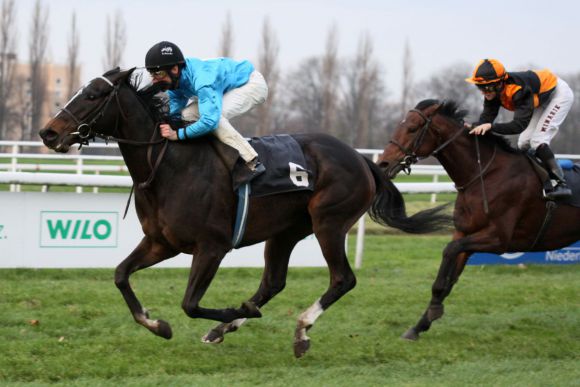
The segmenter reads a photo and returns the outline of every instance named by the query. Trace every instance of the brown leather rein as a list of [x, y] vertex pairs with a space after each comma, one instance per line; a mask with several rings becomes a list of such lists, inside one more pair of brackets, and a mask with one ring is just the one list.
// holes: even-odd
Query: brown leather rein
[[[420, 148], [429, 129], [434, 130], [437, 138], [441, 139], [440, 130], [432, 123], [432, 118], [426, 115], [421, 111], [417, 109], [411, 109], [410, 111], [418, 114], [425, 122], [413, 140], [411, 149], [404, 146], [395, 140], [390, 140], [390, 142], [397, 146], [405, 156], [400, 160], [399, 164], [403, 166], [402, 170], [409, 175], [411, 171], [411, 166], [421, 160], [432, 156], [436, 157], [439, 153], [463, 133], [464, 129], [461, 126], [453, 135], [443, 142], [428, 155], [420, 158], [415, 152]], [[473, 183], [479, 179], [481, 183], [482, 194], [485, 214], [489, 214], [489, 209], [483, 177], [490, 167], [495, 158], [497, 151], [497, 146], [494, 145], [494, 150], [490, 159], [484, 167], [482, 167], [478, 136], [475, 137], [477, 160], [479, 168], [479, 173], [462, 186], [454, 186], [459, 191], [463, 191]]]
[[[129, 121], [121, 105], [119, 97], [119, 92], [120, 84], [115, 85], [107, 78], [102, 75], [101, 79], [111, 86], [111, 90], [104, 101], [95, 109], [86, 116], [91, 118], [80, 119], [64, 106], [61, 110], [72, 118], [77, 125], [77, 131], [70, 134], [76, 135], [81, 139], [79, 149], [84, 145], [89, 146], [89, 139], [100, 138], [105, 140], [106, 145], [110, 141], [136, 146], [148, 146], [147, 153], [147, 161], [151, 171], [149, 177], [143, 182], [132, 185], [123, 218], [126, 216], [135, 185], [140, 189], [148, 189], [154, 179], [159, 166], [165, 154], [169, 142], [166, 138], [154, 139], [158, 134], [158, 127], [160, 123], [156, 123], [150, 141], [140, 141], [105, 135], [96, 131], [93, 127], [104, 115], [112, 100], [115, 99], [119, 112], [116, 118], [115, 129], [116, 133], [119, 125], [119, 115], [123, 120]], [[152, 162], [153, 146], [163, 143], [162, 148], [154, 163]]]

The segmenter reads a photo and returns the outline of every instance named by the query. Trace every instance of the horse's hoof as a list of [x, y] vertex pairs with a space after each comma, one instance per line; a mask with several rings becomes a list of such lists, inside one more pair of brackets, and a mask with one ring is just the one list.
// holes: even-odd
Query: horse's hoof
[[442, 317], [444, 313], [444, 307], [441, 303], [441, 305], [435, 305], [429, 306], [427, 313], [427, 317], [430, 322], [432, 322]]
[[202, 337], [201, 341], [204, 343], [209, 344], [218, 344], [223, 342], [224, 341], [224, 337], [222, 333], [221, 332], [214, 329], [211, 329], [206, 335]]
[[158, 327], [156, 332], [155, 333], [159, 336], [169, 340], [170, 339], [172, 338], [172, 330], [169, 323], [163, 320], [157, 320], [158, 324]]
[[310, 346], [310, 340], [299, 340], [294, 342], [294, 354], [296, 358], [300, 358], [309, 350]]
[[253, 302], [248, 301], [244, 302], [243, 301], [241, 308], [246, 318], [258, 318], [262, 317], [262, 315], [259, 309]]
[[419, 339], [419, 335], [415, 328], [409, 328], [401, 337], [401, 338], [412, 341], [416, 341]]

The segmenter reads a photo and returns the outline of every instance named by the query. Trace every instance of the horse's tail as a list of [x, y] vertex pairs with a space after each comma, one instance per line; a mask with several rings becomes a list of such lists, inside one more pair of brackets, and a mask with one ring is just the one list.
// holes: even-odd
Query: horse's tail
[[383, 225], [399, 229], [405, 232], [418, 234], [431, 232], [443, 229], [449, 229], [452, 223], [452, 217], [442, 212], [448, 207], [449, 203], [429, 209], [421, 211], [409, 217], [406, 215], [406, 211], [404, 199], [401, 193], [390, 179], [386, 177], [378, 166], [369, 159], [365, 158], [375, 180], [377, 188], [377, 192], [373, 203], [368, 212], [372, 220]]

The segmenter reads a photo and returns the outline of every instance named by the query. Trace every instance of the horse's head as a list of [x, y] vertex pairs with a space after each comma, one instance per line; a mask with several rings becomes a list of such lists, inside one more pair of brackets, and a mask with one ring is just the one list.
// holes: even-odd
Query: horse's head
[[80, 89], [67, 103], [38, 133], [46, 146], [58, 152], [66, 153], [72, 144], [85, 144], [97, 134], [111, 134], [115, 127], [115, 121], [119, 109], [117, 99], [120, 86], [128, 80], [134, 69], [121, 71], [117, 68], [106, 73], [102, 76], [94, 79]]
[[[415, 108], [410, 110], [396, 128], [392, 137], [378, 161], [379, 166], [386, 172], [389, 178], [393, 178], [402, 170], [406, 173], [410, 173], [411, 166], [421, 159], [434, 156], [464, 131], [462, 119], [466, 112], [458, 111], [456, 103], [452, 101], [445, 101], [441, 103], [437, 100], [422, 100]], [[443, 118], [439, 121], [440, 116], [448, 119]]]

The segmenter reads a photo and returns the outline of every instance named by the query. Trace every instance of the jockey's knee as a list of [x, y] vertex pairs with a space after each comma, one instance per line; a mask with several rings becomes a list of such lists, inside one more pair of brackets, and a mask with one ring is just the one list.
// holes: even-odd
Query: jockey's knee
[[535, 150], [536, 146], [532, 148], [530, 142], [528, 141], [521, 141], [523, 142], [518, 141], [517, 148], [525, 152], [527, 152], [531, 149]]

